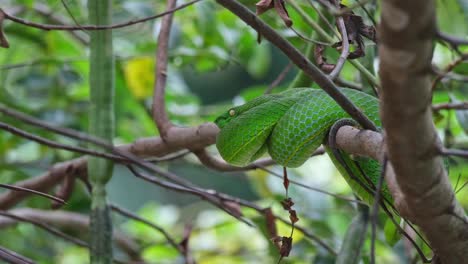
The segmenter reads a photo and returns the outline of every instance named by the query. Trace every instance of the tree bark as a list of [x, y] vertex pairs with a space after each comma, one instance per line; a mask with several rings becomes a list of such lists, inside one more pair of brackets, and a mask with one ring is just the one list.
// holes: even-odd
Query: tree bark
[[413, 1], [401, 0], [388, 0], [382, 2], [381, 24], [379, 30], [379, 46], [381, 89], [381, 115], [385, 131], [388, 157], [393, 167], [401, 195], [396, 198], [396, 205], [402, 215], [420, 227], [426, 236], [442, 263], [465, 263], [468, 258], [468, 222], [463, 208], [458, 204], [444, 168], [442, 159], [439, 155], [441, 144], [432, 120], [431, 100], [432, 98], [430, 72], [433, 49], [433, 39], [436, 32], [435, 1], [417, 0]]

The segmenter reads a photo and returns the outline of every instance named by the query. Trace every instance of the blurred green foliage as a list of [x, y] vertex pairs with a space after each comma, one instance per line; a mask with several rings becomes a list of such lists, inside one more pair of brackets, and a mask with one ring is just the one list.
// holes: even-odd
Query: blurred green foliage
[[[166, 103], [171, 120], [180, 126], [193, 126], [213, 119], [232, 104], [239, 104], [260, 95], [288, 64], [287, 59], [268, 42], [257, 43], [257, 33], [234, 16], [211, 1], [205, 0], [176, 13], [171, 39]], [[82, 42], [87, 39], [87, 32], [41, 31], [6, 21], [5, 28], [11, 47], [0, 52], [0, 102], [56, 125], [86, 131], [88, 98], [88, 46]], [[112, 202], [122, 205], [164, 228], [178, 241], [182, 240], [184, 227], [188, 224], [194, 225], [189, 245], [198, 263], [276, 263], [278, 255], [264, 227], [266, 221], [259, 214], [248, 209], [241, 210], [258, 228], [250, 227], [190, 196], [171, 192], [137, 180], [123, 167], [117, 167], [109, 191]], [[160, 19], [114, 31], [116, 62], [116, 144], [129, 143], [139, 138], [158, 135], [150, 114], [154, 74], [156, 40], [160, 24]], [[159, 165], [205, 187], [232, 194], [273, 208], [274, 213], [284, 218], [289, 217], [278, 202], [285, 196], [281, 180], [259, 170], [242, 173], [218, 173], [201, 166], [193, 156], [189, 155], [176, 162], [163, 162]], [[289, 191], [300, 219], [299, 224], [337, 250], [356, 211], [355, 206], [345, 201], [293, 185]], [[39, 175], [55, 163], [80, 156], [73, 153], [52, 149], [0, 131], [0, 182], [12, 183]], [[55, 237], [28, 224], [0, 229], [1, 245], [42, 263], [84, 263], [88, 260], [87, 251]], [[142, 248], [141, 253], [146, 263], [182, 263], [181, 257], [158, 232], [141, 223], [115, 215], [115, 227], [135, 240]], [[300, 168], [290, 170], [290, 178], [312, 186], [351, 197], [350, 189], [325, 156], [312, 159]], [[433, 118], [446, 146], [468, 147], [468, 111], [438, 111]], [[466, 37], [468, 30], [466, 22], [468, 7], [465, 1], [437, 0], [438, 24], [444, 32]], [[24, 7], [16, 16], [40, 23], [57, 23], [37, 10], [37, 5], [44, 6], [68, 24], [75, 24], [60, 1], [2, 0], [2, 8]], [[334, 256], [296, 229], [291, 255], [281, 263], [334, 263]], [[116, 1], [114, 5], [114, 22], [121, 22], [162, 12], [166, 8], [162, 1], [144, 0]], [[392, 247], [386, 243], [381, 220], [377, 237], [377, 263], [411, 263], [405, 245], [401, 242]], [[468, 85], [445, 78], [437, 86], [432, 103], [467, 101]], [[459, 189], [468, 179], [468, 165], [465, 159], [451, 158], [451, 180], [457, 191], [457, 197], [464, 206], [468, 207], [468, 188]], [[261, 17], [279, 31], [299, 49], [304, 50], [307, 43], [284, 25], [274, 12], [267, 12]], [[65, 210], [86, 214], [89, 210], [89, 196], [82, 183], [77, 185]], [[83, 145], [41, 129], [29, 126], [7, 116], [1, 116], [2, 121], [33, 133], [62, 143]], [[437, 43], [433, 63], [443, 69], [457, 57], [448, 46]], [[85, 1], [64, 1], [78, 23], [87, 25]], [[294, 10], [289, 10], [295, 28], [306, 36], [311, 35], [309, 27]], [[19, 206], [49, 209], [49, 201], [33, 196]], [[360, 83], [359, 73], [348, 62], [341, 75], [345, 79]], [[307, 1], [299, 3], [315, 21], [319, 17]], [[468, 75], [468, 65], [465, 61], [454, 68], [455, 74]], [[285, 88], [296, 72], [293, 68], [276, 89]], [[291, 230], [289, 226], [278, 223], [279, 235], [288, 236]], [[369, 263], [369, 239], [367, 239], [362, 263]], [[339, 53], [327, 50], [326, 56], [334, 60]], [[68, 229], [71, 234], [86, 239], [86, 234]], [[255, 1], [242, 1], [253, 9]], [[125, 258], [125, 254], [116, 247], [118, 257]], [[370, 24], [362, 10], [357, 11]], [[281, 168], [272, 167], [276, 172], [281, 173]]]

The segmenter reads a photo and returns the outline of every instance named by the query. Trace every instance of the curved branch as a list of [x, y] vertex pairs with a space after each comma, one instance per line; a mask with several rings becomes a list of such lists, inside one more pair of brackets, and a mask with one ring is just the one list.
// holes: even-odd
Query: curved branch
[[313, 80], [348, 113], [354, 119], [364, 128], [376, 131], [376, 126], [345, 96], [340, 92], [333, 82], [305, 57], [293, 46], [288, 41], [283, 38], [275, 31], [261, 20], [257, 16], [244, 6], [235, 0], [217, 0], [218, 3], [233, 13], [254, 29], [282, 51], [288, 58], [309, 76]]
[[[89, 228], [89, 217], [81, 214], [63, 211], [51, 211], [27, 208], [22, 208], [9, 211], [9, 215], [15, 216], [17, 218], [12, 218], [8, 216], [0, 217], [0, 229], [5, 228], [25, 219], [29, 221], [32, 220], [50, 228], [49, 225], [57, 227], [61, 229], [68, 229], [79, 230], [83, 232], [87, 232]], [[129, 255], [132, 260], [142, 260], [139, 251], [139, 247], [136, 242], [128, 237], [124, 234], [119, 232], [114, 232], [114, 240], [117, 246]], [[82, 246], [87, 247], [86, 242], [79, 245]]]
[[335, 80], [339, 75], [348, 57], [350, 48], [349, 45], [348, 32], [347, 32], [343, 17], [342, 18], [341, 16], [336, 18], [336, 22], [338, 27], [340, 31], [341, 36], [342, 50], [340, 55], [334, 68], [330, 74], [329, 73], [329, 77], [333, 80]]
[[7, 263], [18, 264], [34, 264], [35, 262], [15, 252], [0, 246], [0, 259], [6, 261]]
[[3, 14], [5, 18], [14, 22], [27, 26], [43, 30], [63, 30], [67, 31], [86, 30], [104, 30], [122, 28], [156, 19], [173, 13], [177, 11], [185, 8], [202, 0], [194, 0], [174, 8], [158, 14], [140, 19], [128, 21], [123, 23], [116, 24], [107, 26], [89, 25], [74, 26], [64, 25], [54, 25], [42, 24], [28, 21], [14, 16], [7, 13], [2, 9], [0, 7], [0, 16]]
[[[166, 110], [165, 97], [165, 93], [167, 74], [168, 52], [169, 40], [171, 27], [173, 19], [173, 14], [170, 14], [162, 19], [161, 30], [158, 37], [157, 44], [158, 46], [156, 55], [155, 83], [153, 96], [152, 115], [161, 136], [164, 141], [167, 137], [168, 129], [173, 126], [172, 125], [168, 117]], [[174, 8], [176, 4], [176, 0], [169, 0], [167, 4], [167, 9], [170, 10]]]

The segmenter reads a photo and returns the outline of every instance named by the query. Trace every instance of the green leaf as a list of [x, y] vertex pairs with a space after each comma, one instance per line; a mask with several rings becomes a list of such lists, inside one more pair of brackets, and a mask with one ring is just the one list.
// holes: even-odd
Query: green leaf
[[[391, 246], [393, 246], [401, 239], [401, 235], [399, 233], [398, 229], [393, 222], [389, 219], [388, 218], [385, 222], [384, 228], [384, 232], [387, 243]], [[396, 216], [394, 216], [395, 219], [397, 223], [399, 223], [401, 219], [400, 217]]]
[[[468, 110], [466, 109], [462, 109], [464, 110], [455, 110], [456, 116], [457, 119], [459, 124], [463, 129], [466, 134], [468, 134]], [[457, 99], [452, 99], [452, 102], [456, 103], [461, 101], [455, 100]]]
[[157, 260], [162, 262], [175, 259], [179, 256], [179, 252], [173, 247], [169, 245], [154, 245], [156, 246], [151, 246], [147, 248], [143, 251], [143, 258], [150, 263], [155, 263], [154, 260]]
[[263, 44], [259, 44], [255, 46], [254, 51], [248, 62], [247, 66], [247, 70], [254, 78], [259, 79], [265, 76], [268, 71], [270, 67], [271, 61], [271, 51], [270, 46], [267, 42], [263, 42]]

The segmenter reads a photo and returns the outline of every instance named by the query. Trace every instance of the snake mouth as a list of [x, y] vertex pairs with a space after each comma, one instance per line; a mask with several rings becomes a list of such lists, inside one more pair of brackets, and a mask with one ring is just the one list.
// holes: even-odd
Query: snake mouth
[[214, 122], [220, 129], [224, 128], [229, 121], [227, 117], [224, 114], [220, 116], [215, 119]]

